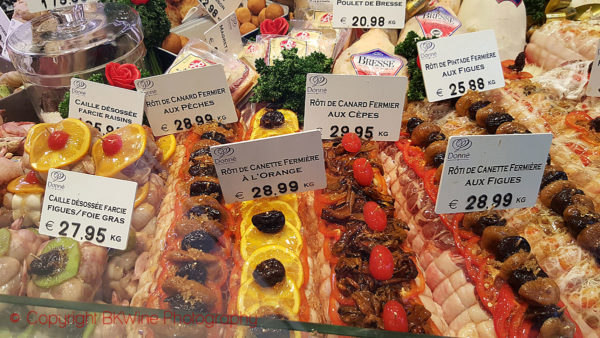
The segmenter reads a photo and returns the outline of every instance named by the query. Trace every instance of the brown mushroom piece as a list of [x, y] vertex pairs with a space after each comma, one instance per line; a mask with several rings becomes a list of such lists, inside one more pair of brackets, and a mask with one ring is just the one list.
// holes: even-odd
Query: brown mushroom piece
[[[564, 223], [571, 232], [576, 236], [583, 230], [588, 226], [592, 224], [600, 221], [600, 214], [596, 213], [590, 208], [588, 204], [580, 204], [574, 203], [566, 208], [563, 213]], [[575, 195], [578, 196], [584, 196], [582, 195]]]
[[[434, 142], [427, 146], [424, 152], [425, 161], [428, 165], [432, 165], [438, 168], [443, 162], [448, 143], [445, 139], [441, 141]], [[441, 162], [439, 158], [441, 154]]]
[[177, 310], [206, 312], [210, 310], [216, 302], [217, 295], [210, 289], [198, 282], [193, 280], [187, 279], [188, 277], [174, 276], [165, 281], [162, 287], [163, 290], [167, 295], [165, 302], [169, 303], [170, 307]]
[[541, 190], [539, 197], [543, 205], [549, 208], [551, 205], [552, 200], [556, 194], [565, 189], [574, 189], [575, 185], [571, 182], [567, 180], [557, 180], [559, 181], [554, 181], [550, 183]]
[[588, 226], [580, 232], [577, 238], [578, 243], [584, 248], [588, 250], [596, 257], [600, 257], [600, 222], [592, 224]]
[[419, 146], [426, 145], [429, 138], [430, 134], [435, 133], [440, 133], [442, 128], [430, 122], [425, 122], [415, 127], [411, 135], [411, 139], [414, 145]]
[[540, 328], [539, 333], [540, 338], [563, 338], [573, 337], [576, 329], [573, 323], [563, 317], [553, 317], [555, 318], [550, 318], [545, 321]]
[[480, 242], [480, 245], [482, 248], [491, 252], [495, 252], [499, 243], [504, 238], [516, 235], [515, 231], [504, 226], [487, 226], [483, 231]]
[[596, 210], [595, 209], [594, 203], [592, 199], [588, 196], [581, 194], [576, 195], [572, 196], [572, 204], [575, 205], [581, 205], [585, 206], [591, 210], [592, 211]]
[[530, 252], [522, 251], [512, 255], [502, 263], [500, 270], [500, 275], [503, 279], [508, 280], [512, 272], [520, 267], [524, 266], [529, 259], [533, 258]]
[[469, 90], [467, 93], [458, 99], [455, 105], [457, 116], [466, 116], [468, 112], [469, 107], [475, 102], [483, 100], [483, 96], [478, 92]]
[[521, 123], [515, 122], [505, 122], [500, 125], [496, 130], [496, 134], [523, 134], [528, 133], [528, 129], [523, 125]]
[[506, 224], [506, 220], [503, 219], [497, 212], [493, 211], [483, 211], [481, 212], [475, 212], [466, 214], [463, 219], [462, 225], [465, 229], [473, 231], [477, 235], [481, 236], [485, 228], [489, 226], [502, 226]]
[[519, 288], [518, 293], [522, 298], [532, 303], [535, 303], [543, 306], [557, 304], [560, 300], [560, 290], [557, 284], [551, 278], [538, 278], [536, 279], [525, 283]]
[[494, 113], [503, 113], [505, 112], [503, 108], [498, 106], [494, 104], [490, 104], [478, 110], [477, 111], [475, 117], [476, 122], [478, 126], [482, 127], [486, 127], [486, 121], [488, 117], [489, 116]]

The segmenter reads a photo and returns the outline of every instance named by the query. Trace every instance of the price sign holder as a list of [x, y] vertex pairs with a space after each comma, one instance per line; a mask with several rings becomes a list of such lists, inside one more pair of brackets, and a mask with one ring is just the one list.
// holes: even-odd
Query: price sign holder
[[434, 102], [464, 95], [468, 90], [483, 91], [504, 87], [505, 83], [497, 45], [493, 29], [418, 42], [417, 47], [428, 100]]
[[87, 241], [102, 246], [122, 250], [126, 248], [137, 186], [135, 182], [103, 177], [56, 169], [51, 169], [48, 173], [39, 229], [40, 234], [56, 237], [68, 237], [81, 242]]
[[218, 64], [195, 69], [140, 79], [135, 81], [137, 90], [146, 93], [145, 106], [146, 115], [155, 136], [161, 136], [185, 131], [196, 125], [200, 125], [210, 122], [231, 123], [236, 122], [238, 118], [226, 79], [223, 65]]
[[497, 210], [506, 209], [531, 207], [535, 205], [539, 191], [541, 181], [552, 139], [552, 133], [544, 134], [485, 135], [455, 136], [450, 137], [446, 151], [444, 165], [435, 210], [437, 214], [483, 211], [493, 208]]
[[207, 12], [208, 12], [210, 17], [216, 22], [222, 21], [224, 19], [238, 8], [242, 1], [240, 0], [200, 0], [200, 6], [204, 7]]
[[273, 197], [291, 193], [295, 193], [326, 188], [326, 180], [323, 150], [320, 132], [316, 130], [308, 131], [260, 139], [210, 147], [224, 198], [227, 203], [233, 203], [265, 197]]
[[[143, 93], [85, 80], [73, 78], [71, 82], [69, 108], [69, 117], [76, 118], [92, 125], [103, 134], [105, 134], [129, 124], [142, 124], [144, 108], [144, 102], [145, 96]], [[107, 100], [107, 98], [114, 98], [114, 100]]]
[[207, 30], [204, 34], [209, 45], [220, 51], [237, 53], [243, 49], [243, 45], [236, 15], [234, 11], [225, 18]]
[[311, 73], [307, 75], [305, 109], [305, 129], [321, 129], [323, 139], [329, 139], [339, 137], [348, 132], [353, 132], [362, 138], [380, 141], [397, 141], [399, 137], [406, 90], [408, 85], [407, 77], [340, 75]]
[[402, 0], [333, 0], [333, 19], [332, 24], [334, 28], [381, 28], [400, 29], [404, 27], [405, 22], [406, 2]]
[[592, 69], [586, 93], [589, 96], [600, 97], [600, 42], [599, 42], [596, 55], [592, 65]]
[[62, 8], [86, 3], [87, 1], [94, 2], [96, 1], [92, 0], [26, 0], [27, 5], [28, 9], [31, 13], [42, 12], [42, 11], [58, 9]]

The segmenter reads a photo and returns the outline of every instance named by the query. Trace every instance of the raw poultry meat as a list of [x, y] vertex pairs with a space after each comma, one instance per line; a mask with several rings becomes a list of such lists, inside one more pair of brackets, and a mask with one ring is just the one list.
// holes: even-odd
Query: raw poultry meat
[[555, 68], [560, 66], [567, 61], [574, 61], [593, 60], [595, 55], [600, 35], [600, 21], [580, 21], [562, 20], [548, 22], [534, 32], [526, 49], [527, 61], [535, 64], [547, 70]]

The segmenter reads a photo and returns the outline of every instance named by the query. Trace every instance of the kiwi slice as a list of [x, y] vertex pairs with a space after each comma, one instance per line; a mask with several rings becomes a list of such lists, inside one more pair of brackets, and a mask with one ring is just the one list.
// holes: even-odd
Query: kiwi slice
[[9, 249], [11, 237], [10, 231], [6, 228], [1, 228], [0, 231], [0, 256], [4, 256], [8, 251]]
[[43, 250], [39, 257], [32, 261], [29, 268], [29, 272], [34, 275], [33, 282], [38, 286], [44, 288], [49, 288], [60, 284], [77, 275], [80, 262], [80, 252], [78, 242], [72, 239], [63, 237], [61, 238], [56, 238], [50, 241]]

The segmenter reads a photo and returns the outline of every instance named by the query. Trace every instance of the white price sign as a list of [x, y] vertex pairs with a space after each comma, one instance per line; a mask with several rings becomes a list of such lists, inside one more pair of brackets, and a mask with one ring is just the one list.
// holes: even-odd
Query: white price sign
[[146, 93], [145, 102], [146, 115], [155, 136], [161, 136], [186, 131], [194, 126], [211, 122], [230, 123], [237, 122], [238, 118], [226, 78], [223, 65], [217, 64], [195, 69], [136, 80], [135, 83], [137, 90]]
[[216, 22], [223, 20], [227, 16], [238, 8], [242, 1], [240, 0], [200, 0], [200, 6], [203, 6], [208, 13], [211, 18]]
[[243, 49], [243, 45], [236, 15], [234, 11], [231, 14], [207, 30], [204, 34], [207, 41], [211, 46], [220, 51], [237, 53]]
[[224, 198], [227, 203], [239, 202], [266, 197], [271, 197], [326, 188], [326, 183], [323, 149], [320, 132], [316, 130], [303, 132], [210, 147]]
[[[135, 91], [89, 81], [73, 78], [71, 81], [69, 111], [69, 117], [79, 119], [93, 126], [103, 134], [105, 134], [129, 124], [142, 124], [144, 108], [145, 94]], [[107, 100], [107, 98], [115, 98], [112, 100]]]
[[102, 246], [122, 250], [126, 249], [130, 224], [133, 211], [137, 184], [135, 182], [103, 177], [56, 169], [50, 169], [47, 179], [39, 230], [40, 234], [56, 237], [68, 237], [81, 242], [90, 242]]
[[589, 82], [587, 88], [586, 94], [589, 96], [600, 97], [600, 42], [599, 42], [595, 59], [592, 65], [592, 69]]
[[346, 132], [355, 132], [359, 137], [379, 141], [397, 141], [399, 137], [406, 90], [408, 83], [407, 77], [342, 75], [322, 74], [311, 73], [307, 75], [306, 88], [305, 115], [305, 129], [321, 129], [323, 139], [330, 139], [343, 136]]
[[482, 211], [493, 208], [497, 210], [506, 209], [531, 207], [535, 205], [537, 198], [552, 139], [552, 133], [544, 134], [484, 135], [458, 136], [451, 136], [448, 142], [435, 212], [439, 214]]
[[436, 39], [417, 42], [417, 47], [428, 100], [432, 102], [463, 96], [468, 90], [483, 91], [504, 87], [505, 83], [495, 35], [493, 30], [486, 30], [477, 32], [457, 35]]
[[77, 5], [78, 4], [84, 4], [89, 1], [90, 2], [96, 2], [93, 0], [26, 0], [27, 5], [28, 9], [31, 13], [39, 12]]
[[333, 0], [333, 20], [332, 24], [334, 28], [385, 28], [400, 29], [404, 27], [405, 22], [406, 2], [403, 0]]

